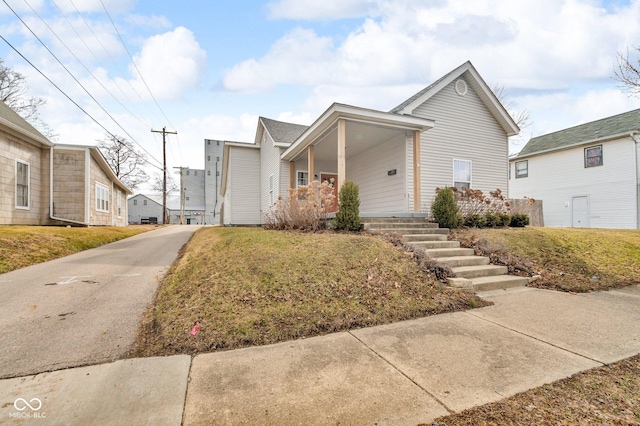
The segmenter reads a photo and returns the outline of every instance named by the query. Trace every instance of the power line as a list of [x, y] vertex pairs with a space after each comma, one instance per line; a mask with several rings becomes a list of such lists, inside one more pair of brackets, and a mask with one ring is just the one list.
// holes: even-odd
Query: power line
[[[158, 160], [151, 154], [132, 136], [123, 128], [120, 124], [95, 98], [70, 71], [60, 60], [33, 31], [26, 23], [5, 0], [2, 0], [12, 12], [40, 43], [54, 58], [95, 103], [107, 114], [115, 124], [123, 130], [126, 135], [130, 137], [132, 141], [138, 145], [141, 149], [155, 161], [160, 164], [160, 161]], [[3, 37], [2, 38], [8, 44], [22, 57], [26, 60], [26, 58], [19, 52]], [[27, 60], [36, 70], [44, 76], [42, 72], [29, 61]], [[71, 98], [56, 85], [56, 86], [65, 96], [71, 100]], [[117, 139], [111, 132], [107, 131], [107, 133]], [[75, 105], [80, 106], [74, 101], [72, 101]], [[83, 112], [84, 112], [88, 115], [85, 110], [81, 108]], [[51, 82], [49, 78], [45, 76], [45, 78]], [[99, 126], [106, 130], [101, 124]], [[97, 122], [94, 118], [90, 116], [93, 120]]]

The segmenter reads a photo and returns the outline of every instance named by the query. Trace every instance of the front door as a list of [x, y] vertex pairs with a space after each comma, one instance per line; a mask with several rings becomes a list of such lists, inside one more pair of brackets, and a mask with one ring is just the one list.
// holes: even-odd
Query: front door
[[327, 181], [331, 182], [331, 179], [333, 179], [333, 184], [332, 184], [334, 196], [335, 197], [332, 205], [327, 208], [327, 212], [337, 212], [338, 200], [338, 183], [337, 178], [338, 178], [337, 174], [333, 174], [321, 173], [320, 177], [321, 183]]
[[581, 196], [577, 197], [573, 197], [572, 202], [572, 226], [575, 228], [589, 228], [589, 200], [588, 196]]

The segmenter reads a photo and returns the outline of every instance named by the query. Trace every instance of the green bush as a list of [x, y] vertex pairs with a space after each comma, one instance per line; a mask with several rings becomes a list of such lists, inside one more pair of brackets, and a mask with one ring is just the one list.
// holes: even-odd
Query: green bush
[[485, 222], [485, 227], [490, 228], [494, 228], [500, 226], [500, 217], [498, 214], [490, 212], [486, 212], [484, 216]]
[[360, 231], [362, 227], [362, 223], [359, 214], [360, 201], [359, 198], [359, 189], [358, 185], [351, 181], [345, 181], [342, 186], [339, 193], [338, 210], [334, 222], [334, 229], [348, 231]]
[[436, 196], [431, 208], [432, 215], [441, 228], [455, 228], [459, 225], [460, 221], [458, 214], [458, 208], [454, 193], [452, 188], [446, 187], [442, 189], [438, 188]]
[[500, 215], [499, 213], [500, 225], [498, 226], [505, 227], [506, 227], [510, 225], [511, 220], [511, 216], [507, 214], [501, 213]]
[[512, 227], [524, 227], [530, 223], [529, 216], [526, 214], [514, 214], [511, 218], [511, 220], [509, 226]]
[[478, 228], [483, 228], [485, 225], [485, 217], [479, 214], [473, 214], [464, 218], [463, 221], [464, 226]]

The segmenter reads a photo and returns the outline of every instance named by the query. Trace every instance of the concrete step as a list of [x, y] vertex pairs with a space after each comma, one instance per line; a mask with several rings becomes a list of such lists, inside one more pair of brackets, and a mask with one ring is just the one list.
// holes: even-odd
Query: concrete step
[[402, 235], [402, 240], [408, 243], [413, 242], [441, 241], [447, 241], [447, 235], [441, 234], [409, 234], [407, 235]]
[[455, 277], [457, 278], [448, 278], [449, 285], [468, 291], [475, 292], [489, 291], [525, 286], [528, 283], [529, 279], [525, 277], [506, 275], [501, 275], [499, 276], [480, 277], [471, 279]]
[[428, 256], [434, 258], [448, 257], [463, 256], [474, 256], [474, 250], [467, 248], [437, 248], [435, 249], [429, 249], [425, 250]]
[[477, 256], [456, 256], [454, 257], [444, 257], [436, 258], [435, 260], [441, 263], [445, 263], [451, 267], [474, 266], [484, 265], [488, 265], [490, 261], [489, 257]]
[[430, 229], [434, 228], [438, 228], [438, 224], [425, 222], [371, 222], [367, 223], [362, 223], [365, 230], [381, 228], [386, 229], [406, 228], [413, 229], [423, 229], [427, 228]]
[[395, 233], [403, 235], [410, 234], [422, 234], [427, 235], [432, 234], [448, 235], [450, 229], [446, 228], [398, 228], [394, 229], [378, 228], [375, 229], [368, 229], [368, 233], [369, 232], [376, 234], [391, 233]]
[[460, 247], [459, 241], [449, 241], [444, 240], [440, 241], [428, 241], [410, 242], [406, 243], [417, 248], [426, 249], [424, 250], [433, 249], [456, 248]]
[[507, 266], [493, 265], [484, 265], [480, 266], [463, 266], [451, 268], [456, 277], [473, 279], [474, 278], [485, 277], [490, 276], [503, 275], [507, 274], [508, 270]]
[[361, 217], [361, 223], [370, 223], [374, 222], [381, 223], [397, 223], [401, 222], [410, 223], [434, 223], [432, 222], [428, 222], [426, 218], [422, 217]]

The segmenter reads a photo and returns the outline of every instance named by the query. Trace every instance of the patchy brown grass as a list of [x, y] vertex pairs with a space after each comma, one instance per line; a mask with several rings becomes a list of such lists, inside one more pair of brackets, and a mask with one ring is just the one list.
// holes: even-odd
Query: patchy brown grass
[[498, 402], [477, 407], [452, 415], [436, 419], [430, 424], [455, 426], [474, 425], [591, 425], [595, 424], [610, 425], [640, 425], [640, 354], [617, 363], [589, 370], [559, 381], [518, 394]]
[[502, 263], [510, 267], [510, 271], [524, 275], [540, 275], [539, 279], [529, 285], [536, 287], [573, 292], [594, 291], [640, 283], [640, 231], [631, 230], [581, 229], [568, 229], [528, 227], [526, 228], [484, 229], [456, 230], [450, 238], [460, 240], [462, 246], [475, 248], [477, 253], [491, 256], [493, 263]]
[[32, 226], [0, 226], [0, 273], [4, 273], [34, 264], [44, 262], [123, 239], [156, 228], [152, 226], [101, 227], [82, 228], [78, 227]]
[[[257, 345], [261, 345], [464, 309], [489, 304], [476, 296], [446, 287], [431, 276], [424, 274], [409, 255], [391, 244], [373, 236], [330, 233], [306, 233], [275, 231], [251, 228], [203, 228], [196, 233], [188, 244], [184, 255], [174, 266], [163, 282], [153, 304], [146, 314], [139, 331], [134, 356], [149, 356], [182, 353], [192, 354]], [[196, 325], [200, 325], [195, 336], [190, 333]]]

